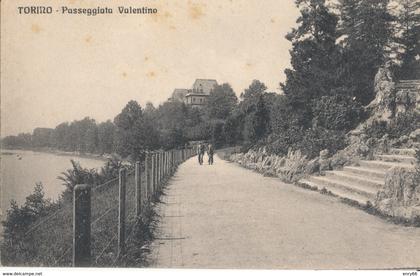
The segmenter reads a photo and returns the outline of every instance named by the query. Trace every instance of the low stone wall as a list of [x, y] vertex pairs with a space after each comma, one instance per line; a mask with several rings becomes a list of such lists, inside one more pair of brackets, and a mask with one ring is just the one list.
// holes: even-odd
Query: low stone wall
[[246, 168], [254, 170], [268, 176], [273, 176], [278, 177], [284, 181], [290, 183], [297, 181], [306, 175], [319, 170], [319, 159], [310, 161], [299, 151], [290, 151], [286, 156], [282, 157], [272, 154], [268, 154], [264, 148], [256, 150], [250, 150], [246, 153], [238, 153], [230, 155], [230, 160], [237, 163]]
[[374, 207], [382, 213], [394, 217], [399, 217], [411, 222], [420, 223], [420, 178], [418, 169], [394, 168], [387, 173], [383, 189], [378, 192]]

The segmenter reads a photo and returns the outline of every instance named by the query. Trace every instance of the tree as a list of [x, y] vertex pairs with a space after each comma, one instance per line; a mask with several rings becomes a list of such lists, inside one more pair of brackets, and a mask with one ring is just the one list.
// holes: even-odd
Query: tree
[[33, 193], [26, 197], [26, 200], [25, 205], [30, 213], [35, 217], [42, 216], [46, 214], [47, 213], [47, 209], [50, 205], [51, 203], [49, 200], [45, 199], [45, 194], [44, 192], [42, 183], [39, 182], [35, 184], [35, 185]]
[[134, 160], [141, 160], [144, 156], [144, 151], [155, 149], [159, 143], [159, 138], [156, 133], [154, 125], [152, 121], [144, 117], [141, 107], [136, 101], [129, 101], [119, 115], [114, 118], [114, 123], [117, 127], [117, 142], [116, 149], [118, 153], [124, 157], [130, 156]]
[[16, 136], [13, 135], [4, 137], [1, 141], [2, 146], [5, 148], [9, 148], [13, 149], [20, 148], [28, 148], [32, 147], [32, 135], [28, 133], [21, 133]]
[[338, 70], [341, 52], [335, 40], [338, 38], [338, 33], [336, 28], [338, 19], [327, 7], [324, 0], [297, 0], [296, 4], [300, 10], [301, 15], [296, 22], [300, 24], [285, 36], [292, 43], [291, 58], [292, 69], [285, 69], [286, 78], [286, 82], [281, 85], [285, 94], [289, 97], [290, 101], [294, 108], [302, 110], [307, 108], [312, 99], [331, 94], [338, 85], [337, 80], [340, 79], [340, 70]]
[[390, 14], [388, 6], [390, 0], [339, 0], [340, 17], [341, 44], [343, 48], [343, 56], [342, 67], [344, 79], [342, 78], [344, 85], [349, 93], [349, 96], [355, 96], [357, 100], [363, 104], [367, 104], [374, 98], [374, 77], [379, 67], [389, 58], [389, 54], [392, 31], [391, 25], [393, 18]]
[[116, 128], [114, 124], [109, 120], [107, 121], [99, 124], [97, 128], [98, 136], [98, 151], [101, 153], [113, 153], [115, 148], [115, 142]]
[[225, 120], [229, 115], [235, 107], [237, 103], [237, 98], [232, 88], [228, 83], [225, 83], [221, 85], [216, 85], [207, 98], [207, 102], [205, 106], [205, 111], [207, 115], [210, 119], [216, 119]]
[[266, 87], [265, 84], [255, 79], [251, 84], [241, 95], [242, 100], [239, 105], [239, 108], [243, 115], [244, 123], [243, 136], [245, 140], [253, 143], [259, 140], [264, 137], [267, 133], [269, 129], [269, 117], [268, 108], [265, 102]]
[[225, 140], [225, 136], [223, 132], [224, 126], [224, 121], [220, 120], [213, 120], [211, 124], [211, 138], [212, 144], [216, 147], [218, 147], [224, 144], [226, 139]]
[[236, 108], [226, 120], [224, 125], [223, 128], [223, 132], [226, 138], [226, 142], [228, 145], [232, 145], [239, 144], [243, 139], [243, 130], [244, 118], [243, 114], [239, 111], [239, 108]]
[[63, 150], [69, 150], [70, 146], [67, 142], [67, 137], [69, 134], [69, 124], [66, 122], [60, 124], [55, 127], [54, 132], [53, 138], [55, 147], [58, 149]]
[[161, 145], [165, 148], [172, 148], [184, 145], [186, 141], [185, 134], [187, 115], [188, 111], [184, 103], [178, 102], [166, 102], [159, 107], [156, 112], [157, 113], [155, 121], [158, 127], [160, 133], [161, 139]]
[[395, 40], [398, 45], [397, 58], [401, 64], [401, 66], [397, 72], [397, 77], [401, 79], [416, 79], [420, 78], [420, 2], [409, 0], [399, 0], [399, 11], [396, 18], [396, 32], [397, 32]]
[[47, 128], [35, 128], [33, 132], [32, 139], [32, 146], [37, 147], [48, 147], [52, 145], [53, 143], [53, 129]]

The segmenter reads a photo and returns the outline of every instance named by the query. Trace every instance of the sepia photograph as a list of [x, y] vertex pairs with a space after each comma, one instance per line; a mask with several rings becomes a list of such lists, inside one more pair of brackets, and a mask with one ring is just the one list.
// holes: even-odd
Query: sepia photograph
[[70, 275], [80, 268], [94, 275], [121, 273], [132, 275], [160, 270], [168, 274], [196, 269], [210, 273], [257, 273], [270, 270], [276, 273], [344, 273], [415, 276], [420, 272], [420, 0], [22, 0], [1, 0], [1, 26], [0, 237], [0, 272], [4, 275]]

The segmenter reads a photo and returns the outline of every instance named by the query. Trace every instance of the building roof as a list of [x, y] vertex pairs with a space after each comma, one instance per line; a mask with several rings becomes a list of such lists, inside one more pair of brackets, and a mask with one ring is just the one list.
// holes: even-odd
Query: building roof
[[193, 85], [193, 92], [195, 93], [209, 95], [210, 93], [217, 84], [217, 81], [213, 79], [196, 79]]
[[179, 89], [174, 89], [173, 93], [172, 94], [172, 100], [175, 101], [184, 101], [186, 94], [187, 96], [188, 90], [189, 89], [181, 89], [177, 88]]

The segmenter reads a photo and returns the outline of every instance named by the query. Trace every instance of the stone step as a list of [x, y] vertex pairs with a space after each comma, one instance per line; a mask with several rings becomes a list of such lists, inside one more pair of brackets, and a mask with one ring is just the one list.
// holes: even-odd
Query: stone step
[[415, 149], [411, 148], [391, 148], [389, 152], [392, 154], [405, 155], [414, 157], [415, 153]]
[[357, 184], [356, 182], [352, 182], [341, 179], [341, 180], [333, 178], [326, 176], [313, 176], [308, 179], [312, 182], [317, 184], [322, 187], [324, 187], [328, 190], [332, 188], [344, 190], [350, 193], [354, 193], [363, 196], [372, 200], [375, 198], [378, 189], [364, 185]]
[[407, 163], [397, 162], [389, 162], [374, 160], [370, 161], [364, 160], [359, 160], [360, 166], [361, 166], [378, 170], [387, 170], [393, 167], [400, 167], [407, 168], [411, 168], [414, 166], [412, 165]]
[[419, 86], [420, 86], [420, 82], [417, 80], [404, 80], [406, 81], [401, 81], [395, 84], [395, 87], [411, 87], [415, 88]]
[[360, 175], [361, 177], [365, 176], [366, 177], [371, 177], [380, 178], [384, 179], [386, 174], [386, 170], [382, 169], [376, 169], [361, 167], [351, 166], [347, 166], [343, 168], [343, 172], [344, 171]]
[[400, 80], [399, 83], [416, 83], [420, 84], [420, 80], [418, 79], [410, 79], [408, 80]]
[[410, 82], [401, 82], [396, 84], [395, 85], [396, 88], [402, 87], [405, 88], [418, 88], [416, 87], [420, 86], [420, 83]]
[[403, 155], [389, 154], [383, 154], [381, 155], [375, 155], [375, 159], [382, 161], [389, 162], [397, 162], [411, 164], [415, 164], [413, 163], [417, 160], [412, 156]]
[[379, 189], [383, 187], [384, 183], [384, 179], [372, 176], [365, 176], [348, 171], [340, 171], [336, 170], [334, 171], [325, 171], [325, 174], [330, 177], [336, 179], [340, 179], [354, 183], [357, 183], [361, 185], [369, 186], [370, 188]]
[[[331, 186], [327, 187], [329, 188], [325, 187], [325, 189], [334, 195], [339, 197], [345, 199], [355, 202], [362, 206], [366, 206], [368, 201], [372, 202], [372, 199], [369, 198], [359, 194], [355, 193], [348, 192], [347, 190], [336, 188]], [[310, 180], [304, 179], [298, 181], [303, 184], [307, 185], [313, 188], [315, 188], [315, 187], [319, 190], [320, 190], [324, 187], [320, 187], [319, 184], [315, 183]]]

